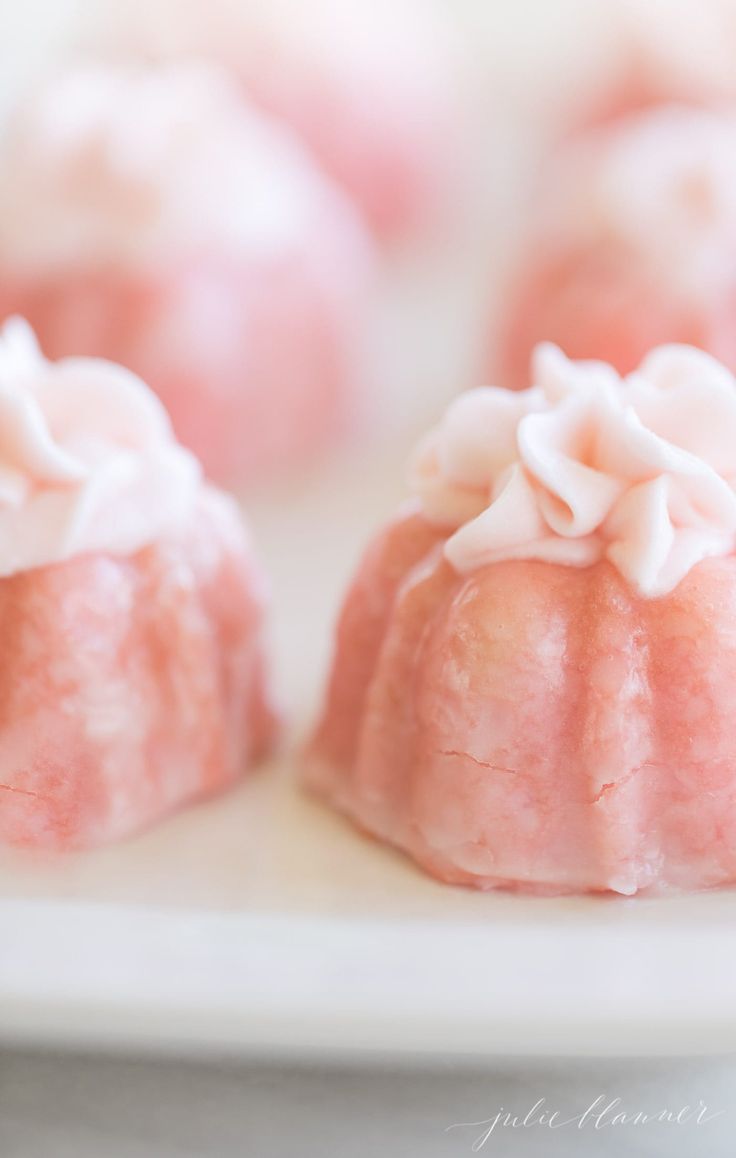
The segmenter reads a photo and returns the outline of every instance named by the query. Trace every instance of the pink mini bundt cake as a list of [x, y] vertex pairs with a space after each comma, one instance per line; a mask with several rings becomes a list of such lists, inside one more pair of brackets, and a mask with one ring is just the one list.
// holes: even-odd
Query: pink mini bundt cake
[[95, 845], [141, 829], [183, 803], [231, 786], [270, 745], [276, 723], [265, 679], [261, 634], [264, 611], [263, 584], [232, 500], [202, 482], [197, 460], [174, 441], [166, 414], [145, 385], [128, 371], [100, 360], [71, 358], [54, 363], [44, 360], [27, 325], [14, 318], [0, 335], [0, 619], [6, 675], [0, 682], [0, 841], [37, 848], [58, 849]]
[[454, 148], [459, 119], [454, 28], [438, 5], [423, 0], [312, 0], [307, 4], [284, 0], [260, 0], [238, 5], [228, 0], [216, 0], [184, 6], [177, 0], [133, 0], [120, 8], [111, 36], [135, 49], [164, 55], [202, 53], [226, 62], [241, 79], [246, 96], [293, 126], [325, 169], [347, 191], [378, 235], [391, 240], [421, 228], [437, 211], [456, 160]]
[[602, 62], [602, 71], [590, 107], [583, 102], [585, 124], [595, 124], [663, 103], [675, 101], [705, 105], [736, 97], [736, 79], [733, 62], [736, 45], [736, 10], [731, 0], [703, 0], [695, 6], [691, 0], [621, 0], [609, 10], [613, 21], [608, 46], [608, 62]]
[[541, 212], [534, 222], [511, 283], [508, 303], [497, 335], [491, 340], [488, 360], [493, 376], [516, 388], [528, 385], [529, 354], [538, 341], [553, 341], [575, 358], [597, 358], [612, 363], [622, 374], [633, 370], [651, 347], [670, 341], [700, 346], [736, 370], [736, 118], [730, 113], [671, 106], [636, 116], [587, 134], [563, 152], [545, 187]]
[[108, 358], [128, 366], [154, 388], [168, 409], [179, 438], [198, 454], [211, 478], [236, 486], [259, 473], [288, 468], [342, 436], [362, 416], [361, 329], [372, 261], [369, 235], [343, 194], [323, 177], [289, 132], [250, 108], [224, 73], [204, 66], [177, 64], [162, 67], [84, 68], [52, 81], [16, 113], [0, 144], [0, 316], [18, 312], [30, 320], [50, 357], [81, 354]]
[[736, 383], [729, 372], [706, 354], [687, 347], [661, 347], [626, 379], [602, 363], [569, 362], [555, 346], [538, 350], [531, 388], [519, 393], [488, 387], [462, 394], [418, 452], [411, 471], [417, 499], [377, 536], [363, 560], [342, 612], [324, 716], [307, 753], [307, 783], [366, 830], [404, 850], [440, 880], [486, 889], [504, 887], [544, 893], [696, 889], [736, 881], [736, 421]]

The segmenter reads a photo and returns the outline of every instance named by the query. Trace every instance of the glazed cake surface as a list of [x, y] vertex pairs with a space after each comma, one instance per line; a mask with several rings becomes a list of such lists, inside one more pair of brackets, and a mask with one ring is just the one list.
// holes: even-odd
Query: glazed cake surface
[[198, 510], [184, 534], [159, 541], [129, 558], [89, 555], [0, 579], [0, 618], [6, 655], [13, 657], [0, 697], [0, 841], [37, 848], [60, 849], [95, 846], [134, 833], [179, 807], [232, 786], [272, 746], [277, 722], [269, 691], [263, 642], [264, 588], [260, 572], [244, 542], [237, 512], [215, 492], [203, 495]]
[[497, 390], [472, 391], [458, 399], [415, 456], [411, 476], [418, 495], [370, 544], [347, 596], [338, 624], [334, 664], [321, 721], [306, 755], [307, 782], [366, 831], [402, 849], [440, 880], [487, 889], [500, 887], [544, 893], [661, 891], [704, 888], [736, 880], [736, 742], [732, 706], [736, 677], [736, 474], [727, 442], [736, 420], [736, 386], [727, 371], [698, 351], [674, 347], [654, 352], [630, 379], [620, 380], [608, 366], [566, 362], [557, 351], [540, 351], [533, 373], [536, 387], [521, 394]]
[[506, 561], [461, 578], [443, 558], [442, 539], [420, 514], [411, 512], [383, 532], [367, 553], [341, 616], [325, 716], [308, 755], [308, 783], [373, 834], [410, 852], [427, 870], [450, 883], [556, 892], [702, 888], [736, 879], [736, 749], [732, 705], [736, 676], [736, 561], [732, 558], [702, 562], [672, 594], [653, 601], [635, 597], [609, 562], [578, 569], [540, 562]]

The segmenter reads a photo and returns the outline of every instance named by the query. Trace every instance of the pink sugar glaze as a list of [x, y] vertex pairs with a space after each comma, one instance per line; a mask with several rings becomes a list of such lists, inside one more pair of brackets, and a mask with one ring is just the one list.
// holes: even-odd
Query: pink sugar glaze
[[325, 245], [325, 236], [314, 239], [323, 251], [307, 247], [301, 255], [260, 266], [201, 261], [156, 272], [115, 270], [34, 273], [22, 278], [17, 272], [0, 276], [0, 317], [18, 313], [30, 321], [49, 359], [75, 354], [103, 357], [131, 368], [155, 390], [169, 411], [178, 439], [197, 454], [210, 477], [223, 485], [238, 486], [258, 476], [291, 470], [358, 427], [364, 412], [357, 354], [362, 299], [353, 246]]
[[507, 560], [460, 577], [442, 557], [443, 533], [411, 509], [382, 532], [369, 548], [347, 597], [338, 626], [336, 655], [324, 715], [307, 754], [307, 783], [369, 833], [406, 851], [428, 872], [446, 882], [487, 890], [500, 887], [546, 894], [609, 891], [626, 894], [704, 888], [736, 881], [736, 736], [733, 723], [733, 690], [736, 685], [736, 559], [732, 556], [701, 561], [671, 593], [655, 600], [638, 597], [606, 561], [581, 569], [540, 562]]
[[102, 844], [144, 828], [185, 803], [211, 795], [233, 784], [268, 749], [274, 737], [275, 718], [265, 679], [261, 636], [263, 601], [261, 581], [230, 500], [206, 490], [187, 532], [177, 539], [162, 540], [131, 557], [88, 555], [0, 579], [0, 612], [5, 632], [6, 675], [2, 684], [2, 723], [0, 727], [0, 840], [28, 847], [59, 850]]

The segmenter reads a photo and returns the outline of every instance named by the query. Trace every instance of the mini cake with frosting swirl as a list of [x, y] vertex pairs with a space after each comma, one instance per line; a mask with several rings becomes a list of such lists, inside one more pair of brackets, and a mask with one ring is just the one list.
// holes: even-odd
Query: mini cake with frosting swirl
[[432, 223], [452, 184], [447, 175], [463, 161], [456, 143], [462, 129], [460, 64], [463, 59], [454, 22], [438, 5], [422, 0], [311, 0], [307, 4], [286, 0], [256, 0], [235, 4], [230, 0], [208, 0], [207, 4], [183, 4], [178, 0], [130, 0], [105, 13], [103, 37], [118, 51], [121, 43], [136, 52], [167, 57], [197, 53], [225, 62], [239, 78], [248, 97], [260, 107], [291, 124], [328, 174], [349, 194], [381, 239], [398, 239]]
[[548, 170], [536, 213], [508, 288], [507, 300], [497, 331], [491, 338], [488, 360], [493, 375], [513, 387], [527, 386], [530, 352], [538, 341], [555, 341], [572, 357], [604, 359], [626, 374], [635, 368], [650, 348], [668, 342], [689, 343], [707, 350], [736, 370], [736, 118], [731, 111], [665, 106], [618, 121], [583, 135], [568, 146]]
[[604, 363], [569, 361], [556, 347], [544, 346], [535, 353], [531, 388], [521, 393], [486, 387], [460, 396], [414, 456], [409, 477], [417, 496], [370, 545], [344, 603], [324, 715], [307, 754], [308, 783], [367, 830], [408, 852], [429, 872], [446, 881], [486, 889], [505, 887], [547, 893], [695, 889], [736, 881], [736, 727], [733, 716], [736, 647], [736, 382], [728, 370], [701, 351], [680, 345], [656, 349], [625, 379]]
[[357, 214], [340, 190], [324, 177], [288, 130], [247, 105], [236, 83], [214, 66], [181, 63], [164, 66], [87, 66], [54, 78], [15, 111], [0, 140], [0, 317], [18, 312], [29, 319], [50, 357], [83, 354], [108, 358], [133, 369], [158, 393], [171, 415], [178, 437], [199, 456], [211, 478], [235, 486], [260, 473], [286, 469], [338, 438], [360, 420], [363, 404], [359, 361], [363, 312], [371, 278], [372, 243]]
[[13, 318], [0, 333], [0, 623], [3, 631], [6, 675], [0, 691], [0, 840], [31, 847], [62, 848], [99, 844], [143, 827], [183, 803], [232, 785], [269, 745], [276, 725], [266, 680], [262, 641], [264, 586], [233, 501], [203, 482], [195, 457], [175, 442], [165, 410], [144, 384], [127, 370], [99, 359], [69, 358], [52, 364], [41, 355], [28, 324]]

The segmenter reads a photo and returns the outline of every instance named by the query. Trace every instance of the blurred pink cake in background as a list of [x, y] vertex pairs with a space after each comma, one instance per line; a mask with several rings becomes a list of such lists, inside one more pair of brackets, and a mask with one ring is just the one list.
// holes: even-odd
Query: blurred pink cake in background
[[530, 351], [539, 340], [557, 342], [571, 357], [604, 359], [623, 372], [631, 371], [652, 346], [671, 341], [699, 345], [736, 369], [736, 118], [732, 112], [666, 106], [614, 122], [584, 135], [565, 149], [547, 173], [540, 194], [540, 203], [514, 271], [497, 334], [491, 337], [488, 362], [490, 376], [515, 387], [527, 386]]
[[288, 469], [337, 440], [363, 420], [362, 323], [371, 277], [373, 244], [344, 195], [322, 175], [289, 132], [249, 107], [223, 71], [199, 65], [175, 64], [159, 67], [83, 68], [51, 81], [17, 111], [0, 144], [0, 316], [18, 312], [29, 318], [49, 356], [80, 354], [106, 357], [130, 367], [155, 389], [171, 414], [178, 437], [198, 454], [212, 478], [235, 486], [261, 473]]
[[610, 9], [616, 18], [614, 42], [609, 45], [610, 56], [590, 107], [585, 109], [584, 123], [590, 125], [606, 121], [662, 103], [681, 102], [705, 105], [736, 98], [736, 79], [733, 64], [736, 47], [736, 8], [731, 0], [701, 0], [696, 5], [690, 0], [621, 0]]
[[248, 96], [295, 127], [327, 172], [347, 190], [379, 235], [390, 238], [412, 231], [431, 221], [441, 202], [455, 165], [454, 144], [458, 135], [458, 100], [455, 49], [456, 28], [440, 5], [431, 0], [314, 0], [307, 4], [286, 0], [255, 0], [235, 5], [225, 0], [190, 3], [185, 7], [173, 0], [133, 0], [120, 9], [114, 28], [114, 41], [156, 55], [203, 53], [226, 62], [241, 78]]
[[736, 490], [736, 381], [720, 363], [689, 347], [660, 347], [624, 380], [603, 363], [570, 363], [555, 346], [540, 347], [528, 391], [483, 388], [460, 396], [420, 448], [411, 468], [416, 498], [374, 539], [359, 568], [342, 612], [324, 716], [307, 754], [308, 783], [367, 831], [402, 849], [441, 880], [486, 889], [505, 887], [545, 893], [695, 889], [736, 881]]
[[214, 793], [236, 782], [272, 742], [275, 720], [265, 677], [262, 641], [265, 590], [233, 501], [204, 483], [196, 459], [175, 442], [164, 410], [143, 383], [125, 369], [100, 360], [71, 358], [52, 364], [43, 358], [26, 323], [13, 318], [0, 335], [0, 606], [5, 674], [0, 691], [0, 841], [38, 848], [61, 849], [99, 844], [141, 829], [185, 802]]

